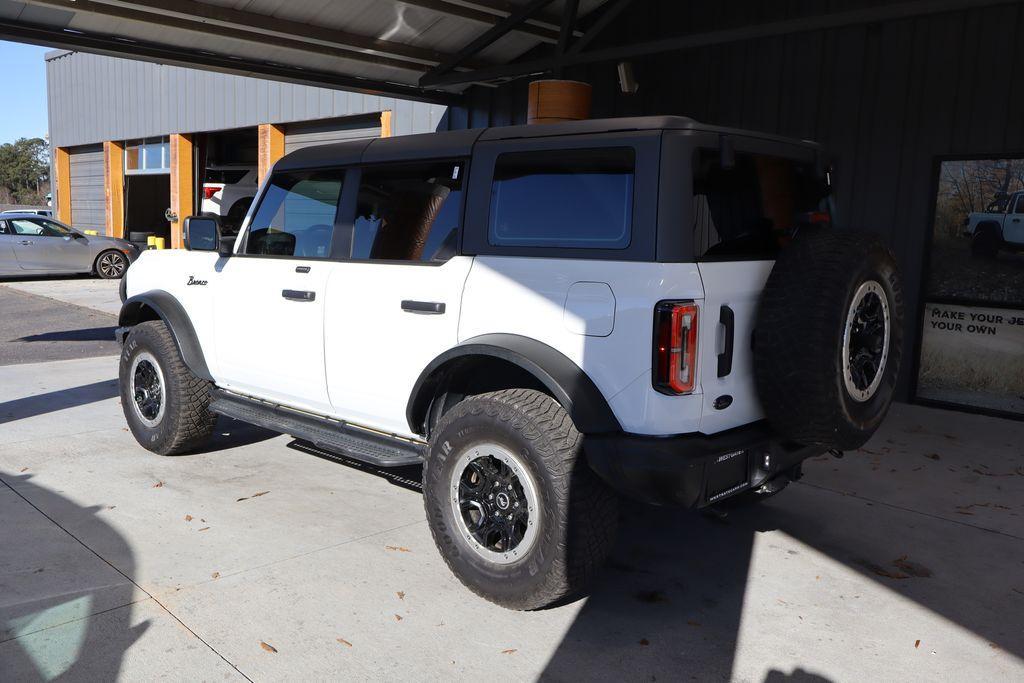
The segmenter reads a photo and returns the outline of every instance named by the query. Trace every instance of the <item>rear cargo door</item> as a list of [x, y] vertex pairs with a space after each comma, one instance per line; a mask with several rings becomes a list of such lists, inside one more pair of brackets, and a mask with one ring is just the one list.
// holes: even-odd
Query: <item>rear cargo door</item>
[[823, 184], [817, 179], [812, 150], [802, 146], [770, 143], [762, 140], [736, 138], [734, 154], [723, 154], [721, 149], [700, 149], [696, 155], [693, 182], [694, 247], [706, 297], [700, 320], [699, 372], [704, 399], [700, 429], [707, 435], [759, 420], [764, 415], [755, 385], [752, 339], [760, 297], [780, 248], [801, 221], [820, 208]]
[[754, 381], [754, 369], [751, 343], [759, 298], [774, 262], [767, 260], [754, 261], [708, 262], [698, 264], [705, 291], [705, 298], [700, 323], [699, 365], [704, 404], [700, 428], [703, 433], [714, 433], [758, 420], [763, 416]]

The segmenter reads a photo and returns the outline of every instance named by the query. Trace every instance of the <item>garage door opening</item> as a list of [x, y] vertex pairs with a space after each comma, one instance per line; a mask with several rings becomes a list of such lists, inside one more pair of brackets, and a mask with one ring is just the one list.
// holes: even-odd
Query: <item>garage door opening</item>
[[144, 246], [149, 236], [162, 237], [170, 245], [170, 226], [164, 214], [170, 206], [170, 154], [168, 138], [164, 137], [126, 142], [124, 152], [124, 212], [125, 234], [130, 240]]
[[138, 175], [125, 177], [125, 231], [128, 238], [144, 247], [149, 236], [161, 237], [170, 243], [170, 228], [165, 216], [165, 212], [170, 204], [170, 188], [168, 176], [164, 174]]
[[195, 172], [197, 209], [200, 214], [219, 216], [224, 234], [236, 234], [255, 196], [258, 184], [258, 130], [255, 126], [239, 129], [206, 133], [196, 136], [196, 167]]

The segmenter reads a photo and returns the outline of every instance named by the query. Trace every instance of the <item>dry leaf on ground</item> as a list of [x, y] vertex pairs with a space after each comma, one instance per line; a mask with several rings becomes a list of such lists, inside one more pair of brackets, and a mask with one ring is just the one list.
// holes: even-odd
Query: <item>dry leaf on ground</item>
[[400, 552], [407, 553], [411, 552], [411, 550], [405, 547], [399, 546], [386, 545], [384, 549], [391, 551], [396, 551]]
[[261, 648], [268, 652], [276, 653], [279, 651], [275, 647], [263, 641], [260, 641]]
[[352, 643], [343, 638], [338, 637], [340, 638], [336, 638], [337, 642], [345, 646], [350, 648], [353, 647]]

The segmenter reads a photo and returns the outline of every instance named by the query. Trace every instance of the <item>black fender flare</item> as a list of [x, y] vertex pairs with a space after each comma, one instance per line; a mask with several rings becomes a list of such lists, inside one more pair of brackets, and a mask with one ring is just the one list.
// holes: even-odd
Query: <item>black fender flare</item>
[[171, 294], [162, 290], [152, 290], [129, 298], [122, 305], [119, 316], [119, 328], [129, 328], [147, 319], [143, 317], [143, 311], [147, 308], [152, 309], [155, 313], [168, 327], [185, 364], [194, 375], [209, 381], [213, 380], [195, 330], [187, 313], [181, 303]]
[[407, 406], [407, 422], [414, 433], [421, 432], [436, 389], [460, 360], [470, 357], [490, 357], [514, 364], [537, 379], [567, 411], [579, 431], [584, 434], [601, 434], [621, 431], [621, 426], [603, 395], [588, 375], [576, 363], [554, 348], [536, 340], [515, 334], [493, 333], [471, 338], [437, 356], [421, 373], [413, 387]]

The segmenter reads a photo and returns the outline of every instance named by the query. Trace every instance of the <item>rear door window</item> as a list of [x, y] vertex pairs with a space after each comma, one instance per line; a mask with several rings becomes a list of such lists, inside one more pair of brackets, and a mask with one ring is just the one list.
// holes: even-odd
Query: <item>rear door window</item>
[[455, 255], [462, 212], [463, 161], [438, 161], [424, 163], [364, 168], [359, 188], [351, 254], [352, 259], [441, 263]]
[[626, 249], [630, 243], [632, 226], [635, 153], [631, 147], [531, 151], [500, 154], [496, 159], [490, 199], [488, 230], [488, 243], [494, 246], [599, 249]]
[[784, 237], [790, 235], [807, 214], [818, 210], [823, 188], [812, 165], [785, 158], [737, 152], [731, 167], [722, 167], [719, 150], [700, 150], [697, 155], [693, 186], [693, 203], [694, 211], [693, 234], [697, 257], [743, 257], [774, 258]]
[[314, 258], [328, 258], [330, 254], [335, 222], [344, 174], [343, 170], [302, 171], [275, 173], [269, 182], [251, 222], [243, 253], [251, 255]]

